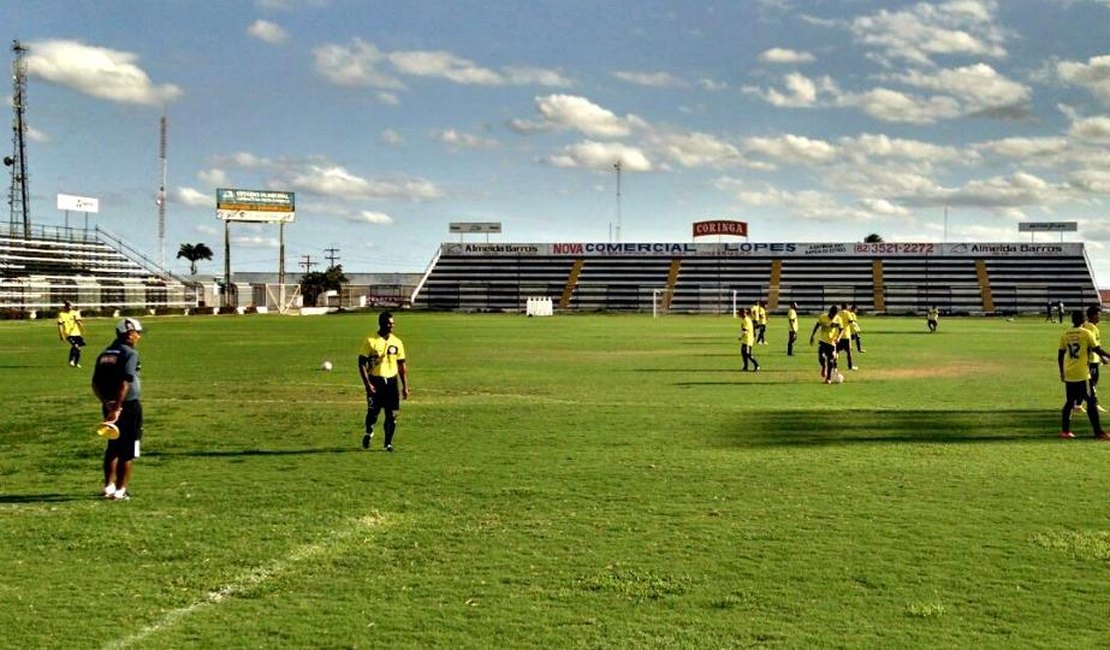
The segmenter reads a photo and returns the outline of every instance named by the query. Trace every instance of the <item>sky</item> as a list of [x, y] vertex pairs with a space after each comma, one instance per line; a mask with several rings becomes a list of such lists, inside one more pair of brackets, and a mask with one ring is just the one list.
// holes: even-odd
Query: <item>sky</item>
[[[348, 272], [423, 272], [442, 243], [460, 240], [447, 231], [451, 222], [500, 222], [502, 234], [466, 236], [471, 241], [518, 242], [689, 242], [692, 222], [719, 218], [746, 221], [751, 242], [855, 242], [872, 233], [899, 242], [1029, 241], [1021, 221], [1076, 221], [1079, 229], [1063, 241], [1084, 241], [1100, 287], [1110, 280], [1110, 0], [955, 0], [939, 2], [755, 0], [742, 2], [422, 0], [379, 2], [356, 0], [7, 0], [0, 7], [8, 38], [28, 46], [26, 113], [31, 219], [34, 224], [63, 225], [57, 193], [98, 198], [100, 211], [89, 220], [185, 275], [189, 264], [175, 256], [182, 243], [205, 243], [217, 254], [199, 273], [222, 276], [225, 228], [214, 212], [217, 187], [296, 192], [296, 221], [284, 228], [287, 273], [339, 264]], [[230, 224], [232, 271], [277, 271], [278, 225]], [[165, 239], [158, 238], [159, 134], [162, 115], [168, 119]], [[1035, 241], [1059, 241], [1060, 234], [1038, 234]], [[0, 88], [10, 108], [12, 88]]]

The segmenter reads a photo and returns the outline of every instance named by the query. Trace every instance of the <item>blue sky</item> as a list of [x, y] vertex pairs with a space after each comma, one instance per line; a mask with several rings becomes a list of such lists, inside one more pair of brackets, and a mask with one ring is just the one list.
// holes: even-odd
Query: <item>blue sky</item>
[[[166, 253], [169, 268], [187, 273], [188, 264], [173, 257], [181, 243], [206, 242], [218, 255], [200, 273], [222, 273], [223, 225], [214, 217], [216, 187], [287, 190], [297, 193], [297, 222], [286, 227], [287, 269], [293, 273], [304, 255], [324, 266], [330, 248], [349, 272], [423, 271], [454, 221], [499, 221], [505, 230], [493, 242], [618, 241], [615, 161], [621, 161], [620, 242], [690, 241], [691, 221], [722, 218], [748, 221], [750, 241], [857, 241], [874, 232], [891, 241], [1023, 241], [1019, 221], [1079, 221], [1079, 233], [1064, 238], [1086, 241], [1099, 284], [1110, 285], [1110, 0], [966, 0], [911, 2], [756, 0], [745, 2], [474, 2], [366, 2], [354, 0], [156, 1], [15, 0], [0, 4], [0, 25], [30, 48], [27, 110], [32, 221], [62, 224], [55, 198], [61, 192], [100, 199], [99, 224], [157, 258], [158, 138], [163, 109], [169, 118]], [[231, 225], [233, 271], [276, 271], [278, 226]]]

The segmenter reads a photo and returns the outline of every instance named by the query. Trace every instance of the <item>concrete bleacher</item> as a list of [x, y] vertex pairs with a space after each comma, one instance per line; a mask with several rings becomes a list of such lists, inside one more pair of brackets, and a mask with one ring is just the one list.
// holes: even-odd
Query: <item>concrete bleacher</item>
[[659, 244], [443, 244], [413, 298], [413, 306], [444, 310], [473, 311], [524, 311], [528, 297], [550, 296], [559, 311], [666, 311], [678, 313], [731, 313], [734, 307], [766, 299], [772, 311], [783, 311], [795, 301], [805, 312], [816, 312], [834, 303], [854, 303], [868, 313], [922, 313], [934, 305], [944, 313], [1005, 314], [1043, 312], [1046, 302], [1060, 300], [1071, 306], [1098, 303], [1099, 296], [1083, 244], [984, 243], [980, 244], [893, 243]]
[[55, 309], [68, 299], [81, 309], [152, 309], [187, 307], [195, 304], [195, 293], [186, 281], [159, 267], [120, 239], [101, 229], [83, 230], [36, 225], [28, 234], [13, 227], [0, 232], [0, 309], [24, 311]]

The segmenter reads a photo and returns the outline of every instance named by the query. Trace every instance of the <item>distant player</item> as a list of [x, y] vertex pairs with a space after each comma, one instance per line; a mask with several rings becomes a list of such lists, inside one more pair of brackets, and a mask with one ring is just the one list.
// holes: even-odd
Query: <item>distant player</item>
[[851, 321], [851, 328], [850, 335], [855, 344], [856, 349], [859, 353], [863, 353], [866, 351], [862, 348], [861, 327], [858, 320], [858, 308], [856, 304], [852, 304], [849, 308], [852, 316]]
[[765, 336], [769, 318], [766, 300], [760, 300], [758, 304], [759, 311], [757, 320], [755, 321], [757, 338], [756, 341], [758, 345], [767, 345]]
[[858, 368], [854, 364], [852, 358], [851, 337], [850, 333], [852, 328], [853, 315], [849, 309], [847, 303], [843, 303], [838, 311], [836, 316], [840, 323], [841, 329], [840, 337], [837, 342], [837, 347], [838, 357], [842, 351], [846, 357], [849, 370], [857, 370]]
[[934, 305], [927, 310], [927, 326], [930, 333], [935, 333], [937, 330], [939, 322], [939, 309]]
[[793, 356], [794, 345], [798, 337], [799, 328], [796, 302], [791, 302], [790, 306], [787, 313], [788, 325], [788, 341], [787, 352], [788, 356]]
[[407, 399], [409, 394], [408, 378], [404, 343], [393, 334], [394, 318], [390, 312], [382, 312], [379, 316], [377, 333], [364, 340], [359, 352], [358, 367], [366, 391], [367, 409], [365, 420], [365, 433], [362, 439], [362, 447], [366, 450], [370, 447], [376, 422], [382, 410], [386, 413], [384, 424], [385, 437], [384, 444], [385, 451], [392, 452], [397, 419], [402, 399]]
[[810, 345], [813, 345], [815, 337], [819, 330], [821, 334], [818, 346], [818, 360], [821, 367], [821, 376], [825, 384], [831, 384], [837, 369], [837, 344], [841, 335], [841, 323], [837, 316], [838, 309], [836, 305], [832, 305], [827, 312], [818, 317], [810, 336]]
[[741, 352], [743, 364], [742, 371], [749, 371], [749, 364], [752, 365], [751, 371], [757, 371], [761, 368], [753, 353], [753, 349], [755, 342], [755, 325], [748, 309], [741, 307], [739, 313], [741, 324], [739, 339], [741, 343]]
[[68, 363], [72, 367], [80, 367], [81, 348], [86, 345], [84, 338], [84, 324], [79, 310], [73, 309], [70, 301], [64, 301], [62, 309], [58, 312], [57, 321], [57, 327], [59, 340], [68, 342], [70, 346]]
[[1089, 359], [1092, 352], [1104, 361], [1110, 359], [1109, 355], [1096, 344], [1090, 331], [1082, 326], [1086, 320], [1085, 312], [1077, 310], [1072, 315], [1073, 327], [1065, 331], [1061, 337], [1058, 350], [1058, 364], [1061, 380], [1065, 385], [1065, 402], [1061, 411], [1062, 423], [1060, 437], [1065, 438], [1075, 438], [1070, 426], [1073, 406], [1080, 401], [1087, 402], [1087, 413], [1096, 439], [1105, 440], [1110, 439], [1110, 433], [1102, 431], [1096, 394], [1089, 387], [1090, 371]]

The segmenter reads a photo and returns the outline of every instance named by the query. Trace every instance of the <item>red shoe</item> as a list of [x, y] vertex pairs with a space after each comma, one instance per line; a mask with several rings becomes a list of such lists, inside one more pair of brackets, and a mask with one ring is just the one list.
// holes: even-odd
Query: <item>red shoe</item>
[[[1073, 438], [1075, 437], [1074, 433], [1073, 433], [1069, 431], [1064, 431], [1060, 433], [1060, 437], [1063, 438], [1068, 439]], [[1106, 435], [1105, 433], [1102, 435]]]
[[1105, 432], [1105, 431], [1095, 435], [1095, 439], [1098, 440], [1110, 440], [1110, 432]]

